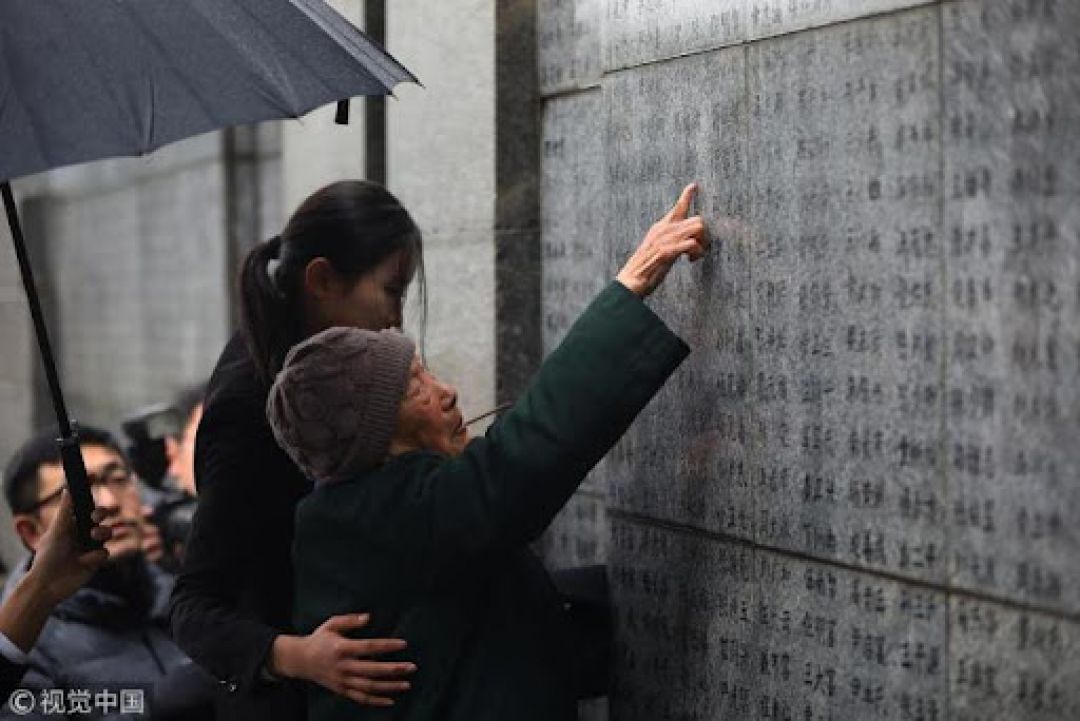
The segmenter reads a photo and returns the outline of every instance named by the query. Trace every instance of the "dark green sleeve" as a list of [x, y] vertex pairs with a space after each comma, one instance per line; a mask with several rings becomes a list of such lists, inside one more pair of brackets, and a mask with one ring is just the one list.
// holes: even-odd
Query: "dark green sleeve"
[[[483, 554], [510, 550], [524, 545], [539, 535], [596, 463], [605, 455], [690, 351], [641, 300], [618, 283], [613, 283], [590, 304], [558, 348], [547, 358], [522, 397], [486, 436], [470, 442], [461, 457], [416, 463], [401, 459], [390, 463], [376, 493], [366, 493], [364, 516], [383, 530], [375, 534], [423, 564], [434, 563], [436, 572]], [[396, 465], [403, 474], [391, 472]]]

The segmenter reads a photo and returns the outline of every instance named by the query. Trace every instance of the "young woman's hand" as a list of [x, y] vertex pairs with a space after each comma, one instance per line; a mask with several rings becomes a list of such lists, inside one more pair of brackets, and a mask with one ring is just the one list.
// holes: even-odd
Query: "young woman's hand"
[[394, 702], [390, 695], [405, 692], [410, 688], [409, 681], [403, 680], [416, 671], [416, 666], [408, 662], [387, 662], [368, 660], [372, 657], [404, 650], [408, 644], [402, 639], [352, 639], [345, 635], [349, 631], [366, 626], [370, 619], [369, 614], [333, 616], [307, 636], [277, 636], [272, 651], [272, 672], [287, 677], [304, 679], [318, 684], [337, 694], [363, 705], [374, 706], [393, 706]]
[[631, 291], [643, 298], [655, 290], [663, 280], [674, 263], [684, 254], [692, 261], [700, 259], [708, 248], [706, 225], [700, 216], [687, 217], [692, 200], [697, 188], [695, 183], [685, 187], [674, 207], [651, 227], [640, 245], [619, 273], [616, 279]]

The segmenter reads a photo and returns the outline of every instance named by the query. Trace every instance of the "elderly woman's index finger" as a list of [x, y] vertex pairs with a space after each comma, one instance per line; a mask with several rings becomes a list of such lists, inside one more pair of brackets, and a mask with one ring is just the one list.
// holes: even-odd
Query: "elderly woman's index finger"
[[669, 218], [673, 220], [683, 220], [687, 218], [693, 199], [697, 189], [697, 183], [691, 183], [684, 188], [675, 204], [669, 213]]

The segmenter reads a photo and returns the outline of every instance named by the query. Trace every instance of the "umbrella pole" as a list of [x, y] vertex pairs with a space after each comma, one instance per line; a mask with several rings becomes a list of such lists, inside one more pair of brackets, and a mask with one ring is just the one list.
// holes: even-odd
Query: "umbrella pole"
[[69, 491], [72, 495], [79, 539], [84, 547], [89, 548], [100, 546], [89, 536], [92, 525], [90, 516], [94, 506], [86, 471], [79, 447], [77, 428], [68, 415], [45, 322], [25, 245], [17, 207], [9, 181], [2, 181], [0, 188], [12, 238], [43, 364], [50, 393], [60, 432], [58, 443]]

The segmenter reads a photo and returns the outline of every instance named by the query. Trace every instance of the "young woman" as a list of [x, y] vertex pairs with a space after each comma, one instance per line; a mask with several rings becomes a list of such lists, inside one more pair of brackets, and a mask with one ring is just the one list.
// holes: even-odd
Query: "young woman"
[[226, 345], [210, 380], [196, 443], [196, 474], [199, 503], [174, 596], [171, 616], [174, 635], [181, 648], [220, 680], [218, 719], [304, 719], [302, 680], [313, 682], [363, 705], [392, 705], [392, 696], [407, 690], [412, 664], [380, 662], [378, 655], [402, 650], [406, 642], [396, 639], [350, 640], [348, 633], [369, 623], [362, 611], [330, 618], [307, 636], [290, 633], [293, 593], [292, 548], [294, 507], [310, 491], [310, 483], [274, 440], [265, 415], [267, 392], [290, 346], [332, 325], [375, 330], [401, 325], [404, 291], [418, 272], [422, 278], [422, 238], [412, 218], [392, 194], [377, 184], [359, 180], [331, 184], [306, 199], [291, 217], [281, 235], [251, 250], [241, 270], [242, 330]]

